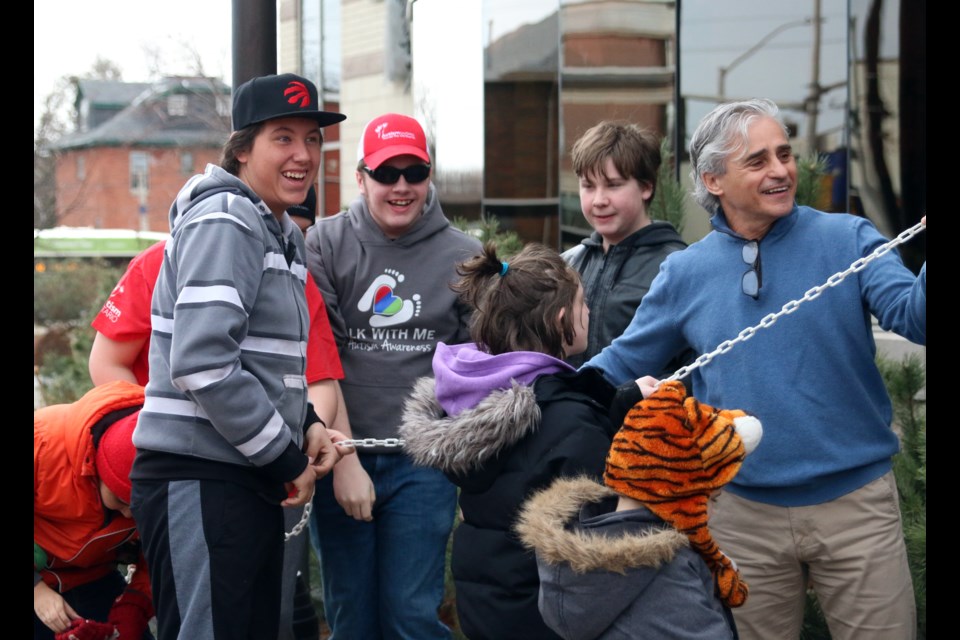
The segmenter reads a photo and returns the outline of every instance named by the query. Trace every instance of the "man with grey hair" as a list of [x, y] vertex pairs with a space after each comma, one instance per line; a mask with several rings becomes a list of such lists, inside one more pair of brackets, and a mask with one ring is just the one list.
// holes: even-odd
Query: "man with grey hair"
[[[892, 406], [876, 363], [870, 315], [877, 317], [881, 326], [919, 344], [925, 344], [926, 264], [915, 276], [894, 252], [888, 252], [816, 299], [693, 370], [690, 375], [699, 400], [713, 406], [740, 406], [764, 421], [764, 441], [746, 461], [737, 477], [711, 503], [710, 527], [721, 548], [736, 562], [750, 588], [746, 603], [734, 611], [741, 639], [797, 638], [802, 627], [806, 586], [813, 585], [834, 639], [865, 637], [899, 639], [916, 637], [916, 613], [891, 463], [900, 445], [891, 425]], [[668, 257], [624, 334], [583, 366], [600, 368], [614, 384], [632, 385], [634, 378], [661, 371], [669, 359], [687, 347], [705, 355], [824, 282], [887, 242], [867, 219], [847, 214], [829, 214], [795, 203], [797, 167], [787, 133], [773, 101], [757, 99], [716, 106], [700, 123], [689, 145], [696, 199], [711, 215], [712, 231], [700, 241]]]

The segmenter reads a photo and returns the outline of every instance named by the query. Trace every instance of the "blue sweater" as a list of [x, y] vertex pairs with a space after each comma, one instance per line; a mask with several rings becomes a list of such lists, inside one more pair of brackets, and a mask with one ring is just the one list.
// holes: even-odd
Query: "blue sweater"
[[[887, 472], [900, 443], [891, 428], [892, 407], [875, 361], [876, 349], [871, 326], [871, 313], [882, 327], [919, 344], [925, 344], [926, 264], [916, 277], [903, 264], [895, 250], [890, 252], [775, 322], [693, 372], [690, 377], [699, 400], [713, 406], [739, 407], [756, 415], [764, 424], [764, 440], [727, 488], [741, 497], [784, 507], [823, 503], [855, 490]], [[762, 287], [756, 301], [741, 291], [741, 275], [749, 268], [740, 257], [745, 239], [732, 232], [721, 210], [711, 221], [715, 230], [685, 250], [669, 255], [625, 333], [583, 366], [600, 368], [614, 384], [661, 371], [670, 358], [687, 346], [704, 355], [817, 286], [886, 242], [869, 220], [846, 214], [828, 214], [806, 207], [797, 207], [786, 217], [776, 222], [760, 244]]]

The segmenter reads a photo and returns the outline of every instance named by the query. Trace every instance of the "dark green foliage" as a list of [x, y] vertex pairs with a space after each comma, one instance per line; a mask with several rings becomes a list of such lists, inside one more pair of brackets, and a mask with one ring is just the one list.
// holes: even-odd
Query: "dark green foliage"
[[114, 266], [102, 260], [47, 261], [42, 270], [34, 268], [34, 324], [46, 335], [39, 340], [35, 357], [43, 404], [56, 404], [73, 402], [93, 387], [88, 371], [88, 359], [94, 333], [90, 323], [123, 273], [125, 266]]
[[43, 270], [35, 269], [34, 276], [34, 323], [39, 326], [71, 325], [88, 318], [91, 307], [99, 309], [125, 269], [125, 265], [121, 267], [112, 266], [104, 260], [71, 260], [69, 261], [48, 261], [43, 264]]
[[451, 221], [454, 226], [479, 239], [484, 245], [489, 239], [497, 244], [497, 253], [502, 258], [508, 258], [519, 252], [523, 247], [523, 242], [515, 231], [501, 231], [499, 221], [494, 215], [484, 215], [477, 221], [468, 220], [458, 217]]
[[41, 394], [45, 405], [69, 403], [74, 402], [93, 387], [88, 368], [88, 359], [94, 333], [93, 328], [80, 326], [69, 331], [70, 341], [70, 350], [67, 354], [56, 353], [44, 358], [43, 362], [38, 369]]
[[898, 363], [878, 357], [878, 364], [893, 403], [895, 427], [900, 435], [901, 451], [894, 458], [894, 469], [899, 493], [904, 532], [916, 600], [918, 628], [918, 638], [926, 637], [926, 458], [926, 429], [925, 402], [919, 398], [925, 398], [925, 362], [918, 354], [911, 354]]
[[650, 204], [648, 213], [651, 219], [669, 221], [681, 235], [684, 227], [686, 193], [683, 187], [676, 177], [674, 159], [674, 155], [670, 148], [668, 140], [665, 136], [661, 142], [661, 163], [657, 177], [657, 185], [653, 199]]
[[810, 156], [796, 159], [797, 169], [797, 186], [795, 200], [798, 205], [804, 205], [818, 208], [823, 185], [823, 178], [827, 170], [825, 157], [814, 154]]

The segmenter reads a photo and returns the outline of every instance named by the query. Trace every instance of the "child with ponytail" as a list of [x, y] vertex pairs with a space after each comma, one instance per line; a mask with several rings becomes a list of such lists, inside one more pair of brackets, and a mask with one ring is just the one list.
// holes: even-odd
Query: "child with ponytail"
[[441, 469], [459, 488], [461, 523], [455, 530], [451, 563], [456, 587], [456, 603], [461, 629], [470, 640], [559, 637], [545, 625], [538, 610], [539, 581], [535, 556], [523, 547], [512, 527], [522, 504], [529, 495], [561, 476], [587, 476], [601, 480], [606, 455], [619, 424], [613, 425], [607, 415], [616, 390], [593, 368], [578, 372], [564, 360], [585, 350], [590, 317], [579, 275], [554, 250], [532, 242], [510, 259], [502, 259], [490, 242], [481, 254], [457, 266], [460, 279], [451, 286], [473, 310], [470, 343], [451, 345], [439, 343], [433, 359], [433, 377], [420, 378], [406, 404], [400, 434], [405, 440], [405, 450], [417, 464]]

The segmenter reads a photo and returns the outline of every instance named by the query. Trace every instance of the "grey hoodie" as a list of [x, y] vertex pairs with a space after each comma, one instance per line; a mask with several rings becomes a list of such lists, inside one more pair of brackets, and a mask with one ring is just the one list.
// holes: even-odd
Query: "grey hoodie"
[[529, 499], [524, 506], [516, 528], [524, 545], [536, 552], [540, 581], [539, 609], [547, 625], [566, 640], [723, 640], [737, 637], [731, 614], [715, 595], [712, 573], [698, 553], [689, 547], [689, 539], [645, 508], [616, 512], [617, 494], [604, 485], [587, 478], [563, 478]]
[[[439, 204], [435, 187], [431, 184], [423, 214], [406, 234], [396, 239], [388, 238], [374, 221], [362, 195], [353, 201], [346, 212], [319, 220], [307, 233], [307, 265], [323, 296], [345, 374], [340, 384], [347, 404], [352, 432], [355, 438], [396, 438], [404, 402], [418, 377], [431, 374], [431, 361], [438, 342], [459, 343], [469, 340], [469, 309], [460, 303], [449, 285], [457, 279], [456, 264], [481, 253], [481, 242], [450, 225]], [[401, 448], [364, 448], [364, 453], [399, 453]]]
[[[257, 195], [239, 179], [215, 165], [208, 165], [204, 173], [190, 178], [178, 195], [170, 210], [171, 236], [155, 289], [151, 310], [150, 379], [146, 387], [146, 400], [132, 440], [138, 449], [248, 467], [256, 467], [282, 491], [282, 483], [298, 477], [308, 462], [301, 449], [306, 411], [305, 349], [309, 322], [304, 289], [306, 275], [302, 234], [285, 213], [280, 222]], [[179, 471], [168, 466], [163, 475], [174, 478]]]

